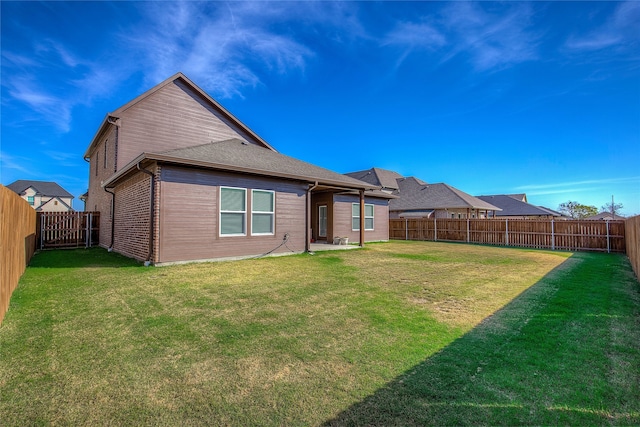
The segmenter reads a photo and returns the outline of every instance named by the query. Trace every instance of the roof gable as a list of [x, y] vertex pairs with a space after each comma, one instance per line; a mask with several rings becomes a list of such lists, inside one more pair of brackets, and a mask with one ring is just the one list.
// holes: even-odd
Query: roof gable
[[68, 210], [72, 211], [73, 210], [71, 206], [64, 201], [59, 197], [55, 196], [50, 198], [43, 202], [40, 206], [36, 207], [36, 211], [42, 211], [45, 207], [53, 202], [55, 203], [56, 201], [60, 202], [62, 206], [63, 206]]
[[138, 96], [105, 116], [84, 155], [85, 159], [89, 157], [103, 135], [110, 126], [115, 124], [115, 120], [126, 111], [149, 98], [169, 85], [175, 83], [193, 93], [197, 101], [213, 109], [225, 123], [231, 127], [238, 130], [245, 137], [252, 142], [273, 151], [278, 151], [269, 144], [243, 123], [183, 74], [183, 73], [179, 72]]

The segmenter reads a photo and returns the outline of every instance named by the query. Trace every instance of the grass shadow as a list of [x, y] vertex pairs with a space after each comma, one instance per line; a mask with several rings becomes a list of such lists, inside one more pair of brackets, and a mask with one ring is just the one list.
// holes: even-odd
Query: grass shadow
[[472, 330], [423, 362], [410, 369], [372, 394], [326, 422], [325, 426], [497, 425], [617, 425], [640, 425], [640, 286], [633, 276], [627, 259], [622, 255], [588, 254], [580, 253], [573, 256], [511, 302]]
[[114, 252], [108, 252], [105, 248], [94, 247], [93, 248], [65, 249], [45, 250], [39, 251], [34, 255], [29, 264], [29, 268], [87, 268], [106, 267], [110, 268], [142, 266], [142, 263]]

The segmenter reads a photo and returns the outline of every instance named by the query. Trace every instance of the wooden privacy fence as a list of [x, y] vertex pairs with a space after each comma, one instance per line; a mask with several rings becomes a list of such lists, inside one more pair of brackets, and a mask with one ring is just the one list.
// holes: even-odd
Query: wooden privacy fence
[[534, 248], [585, 251], [625, 252], [625, 221], [593, 221], [565, 220], [555, 221], [551, 219], [530, 220], [512, 219], [407, 219], [389, 219], [389, 239], [407, 240], [449, 241]]
[[39, 212], [37, 222], [37, 234], [36, 238], [39, 249], [90, 247], [99, 243], [99, 226], [100, 216], [99, 212]]
[[626, 250], [626, 252], [637, 278], [640, 279], [640, 215], [625, 220]]
[[8, 308], [11, 295], [18, 283], [35, 250], [36, 222], [36, 212], [28, 203], [14, 192], [0, 185], [0, 287], [0, 324]]

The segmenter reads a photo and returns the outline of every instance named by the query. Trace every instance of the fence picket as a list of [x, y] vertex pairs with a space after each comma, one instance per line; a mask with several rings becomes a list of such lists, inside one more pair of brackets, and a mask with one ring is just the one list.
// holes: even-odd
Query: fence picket
[[35, 240], [39, 242], [39, 249], [58, 248], [85, 247], [91, 247], [98, 242], [97, 236], [99, 231], [99, 212], [39, 212], [37, 216], [39, 237]]
[[584, 221], [578, 220], [556, 221], [552, 219], [530, 220], [508, 219], [465, 219], [436, 218], [432, 219], [389, 219], [389, 233], [390, 239], [441, 241], [453, 241], [558, 250], [625, 252], [625, 221]]

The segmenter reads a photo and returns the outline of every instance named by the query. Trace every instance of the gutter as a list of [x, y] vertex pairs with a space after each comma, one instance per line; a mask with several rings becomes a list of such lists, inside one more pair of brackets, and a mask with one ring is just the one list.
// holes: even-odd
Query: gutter
[[294, 174], [257, 169], [226, 164], [208, 162], [199, 160], [179, 158], [161, 154], [153, 153], [142, 153], [108, 179], [102, 186], [108, 186], [136, 168], [133, 166], [145, 160], [150, 160], [160, 162], [225, 171], [236, 173], [243, 173], [260, 176], [275, 177], [300, 181], [316, 181], [325, 186], [337, 189], [342, 189], [346, 191], [361, 190], [375, 190], [379, 188], [363, 182], [360, 186], [358, 182], [349, 187], [349, 183], [335, 181], [330, 179], [324, 179], [312, 176], [302, 176]]
[[150, 171], [141, 167], [139, 161], [136, 165], [138, 170], [149, 175], [151, 179], [150, 192], [150, 222], [149, 245], [148, 254], [147, 259], [143, 265], [148, 266], [152, 263], [153, 247], [154, 240], [155, 218], [154, 212], [155, 202], [155, 175]]

